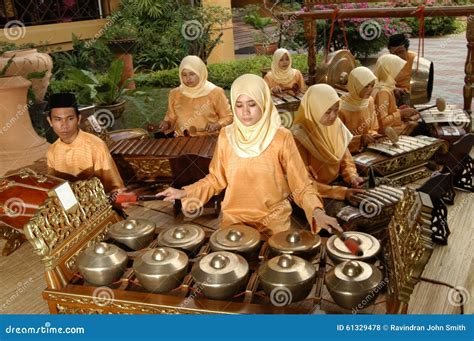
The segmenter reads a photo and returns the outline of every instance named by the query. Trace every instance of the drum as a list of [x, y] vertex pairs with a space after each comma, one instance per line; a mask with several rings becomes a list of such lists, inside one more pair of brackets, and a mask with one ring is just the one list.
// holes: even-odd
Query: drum
[[35, 214], [40, 206], [46, 199], [50, 190], [65, 182], [63, 180], [55, 177], [39, 174], [29, 168], [24, 168], [17, 173], [4, 177], [0, 177], [0, 225], [0, 237], [8, 241], [3, 251], [3, 255], [8, 255], [19, 247], [25, 239], [23, 233], [23, 227]]

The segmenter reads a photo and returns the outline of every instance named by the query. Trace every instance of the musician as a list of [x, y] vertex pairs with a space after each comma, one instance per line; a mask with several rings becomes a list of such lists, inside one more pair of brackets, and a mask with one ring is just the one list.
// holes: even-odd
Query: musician
[[236, 79], [231, 88], [231, 105], [236, 118], [232, 124], [221, 130], [208, 175], [197, 182], [182, 189], [169, 188], [157, 195], [166, 195], [166, 200], [183, 199], [183, 206], [187, 211], [189, 206], [198, 203], [203, 204], [212, 197], [225, 189], [225, 196], [222, 206], [222, 226], [243, 223], [256, 228], [262, 233], [273, 234], [290, 228], [291, 205], [288, 199], [291, 199], [305, 211], [306, 218], [311, 222], [314, 216], [316, 224], [313, 234], [325, 229], [331, 232], [333, 228], [340, 230], [337, 220], [326, 215], [317, 192], [310, 180], [297, 149], [291, 132], [282, 126], [277, 110], [272, 102], [270, 90], [262, 78], [255, 75], [246, 74]]
[[361, 66], [353, 69], [349, 75], [347, 85], [349, 93], [342, 96], [339, 114], [341, 120], [354, 136], [349, 144], [349, 150], [352, 154], [360, 152], [367, 144], [375, 142], [375, 138], [379, 137], [378, 130], [378, 122], [375, 110], [374, 101], [371, 94], [376, 82], [376, 78], [370, 69]]
[[412, 70], [414, 61], [417, 56], [417, 54], [409, 49], [410, 42], [404, 33], [391, 35], [388, 42], [388, 48], [391, 54], [396, 55], [407, 62], [398, 75], [396, 79], [396, 88], [394, 89], [394, 93], [397, 100], [398, 105], [405, 104], [409, 105], [410, 103], [411, 82]]
[[407, 63], [399, 57], [392, 54], [387, 54], [379, 57], [375, 67], [375, 75], [379, 79], [372, 93], [377, 114], [379, 127], [379, 133], [384, 134], [385, 127], [391, 127], [399, 134], [409, 135], [418, 125], [419, 114], [414, 108], [404, 105], [397, 108], [394, 91], [396, 87], [396, 79], [400, 72]]
[[[340, 98], [332, 87], [326, 84], [319, 84], [309, 87], [303, 98], [294, 123], [291, 129], [295, 137], [297, 146], [304, 162], [314, 179], [314, 185], [325, 200], [325, 208], [328, 214], [336, 213], [337, 205], [342, 206], [342, 202], [338, 203], [331, 199], [352, 201], [354, 195], [364, 191], [360, 188], [363, 183], [363, 179], [358, 174], [353, 160], [348, 148], [352, 135], [338, 117]], [[343, 185], [331, 185], [342, 175]], [[353, 188], [348, 188], [349, 184]]]
[[194, 129], [199, 134], [217, 133], [221, 128], [232, 123], [233, 118], [229, 103], [223, 89], [208, 81], [208, 71], [206, 66], [202, 60], [196, 56], [191, 55], [183, 58], [179, 67], [179, 76], [181, 85], [170, 92], [167, 113], [160, 125], [160, 131], [165, 132], [169, 132], [174, 131], [177, 136], [183, 136], [187, 132]]
[[276, 50], [273, 56], [271, 67], [271, 71], [266, 74], [264, 78], [270, 88], [272, 93], [276, 95], [283, 92], [292, 92], [293, 96], [300, 92], [304, 92], [306, 88], [305, 82], [302, 74], [299, 70], [292, 68], [292, 59], [289, 51], [283, 48], [281, 48]]
[[70, 181], [85, 180], [95, 176], [101, 181], [104, 186], [105, 192], [113, 192], [123, 188], [124, 184], [106, 145], [100, 138], [79, 129], [79, 125], [81, 116], [78, 110], [74, 94], [68, 93], [61, 93], [51, 95], [49, 103], [50, 111], [47, 119], [50, 125], [59, 138], [49, 147], [47, 154], [47, 160], [48, 174], [50, 174]]

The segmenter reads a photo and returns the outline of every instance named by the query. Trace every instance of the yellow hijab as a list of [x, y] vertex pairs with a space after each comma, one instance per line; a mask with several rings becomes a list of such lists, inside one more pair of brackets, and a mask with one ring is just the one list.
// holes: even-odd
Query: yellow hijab
[[[295, 74], [295, 69], [292, 68], [292, 59], [290, 54], [288, 50], [283, 48], [281, 48], [276, 50], [273, 56], [271, 67], [271, 71], [269, 72], [269, 76], [276, 82], [283, 85], [289, 83], [294, 80]], [[284, 69], [280, 68], [279, 63], [282, 58], [286, 54], [289, 58], [289, 64], [288, 68], [284, 70]]]
[[318, 84], [310, 87], [303, 97], [295, 119], [295, 123], [291, 129], [295, 137], [311, 154], [314, 157], [322, 162], [339, 162], [342, 158], [353, 136], [338, 117], [331, 126], [325, 126], [320, 123], [320, 120], [327, 110], [340, 101], [336, 91], [330, 86], [326, 84]]
[[[273, 139], [277, 131], [281, 125], [281, 121], [277, 110], [273, 103], [268, 85], [261, 77], [253, 74], [244, 74], [236, 79], [231, 86], [231, 103], [235, 118], [232, 124], [224, 128], [229, 141], [234, 150], [239, 157], [246, 158], [259, 156], [269, 145]], [[262, 117], [256, 124], [248, 127], [242, 124], [235, 113], [236, 111], [235, 104], [240, 95], [245, 95], [253, 99], [262, 111]]]
[[[184, 58], [181, 62], [179, 68], [179, 76], [181, 84], [179, 88], [182, 94], [188, 97], [192, 98], [196, 98], [208, 95], [217, 86], [207, 80], [208, 76], [207, 68], [204, 62], [197, 56], [189, 55]], [[184, 84], [182, 77], [182, 73], [183, 69], [187, 69], [192, 71], [197, 74], [199, 78], [199, 82], [197, 86], [193, 87], [189, 87]]]
[[369, 84], [373, 81], [377, 79], [371, 70], [365, 67], [361, 66], [354, 69], [351, 72], [348, 79], [348, 87], [349, 93], [341, 97], [341, 108], [346, 110], [355, 112], [363, 110], [367, 108], [369, 103], [369, 98], [365, 99], [360, 97], [359, 95], [363, 88]]
[[379, 57], [376, 64], [375, 69], [375, 75], [378, 79], [378, 82], [374, 89], [378, 91], [382, 89], [391, 90], [395, 89], [396, 85], [396, 78], [407, 62], [401, 58], [395, 55], [391, 54], [387, 54]]

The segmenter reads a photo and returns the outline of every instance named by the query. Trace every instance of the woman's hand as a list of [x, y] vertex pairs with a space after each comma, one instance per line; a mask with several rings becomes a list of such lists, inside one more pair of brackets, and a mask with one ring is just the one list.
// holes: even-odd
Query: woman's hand
[[351, 179], [351, 186], [354, 188], [361, 188], [365, 181], [362, 177], [358, 176], [353, 176]]
[[357, 201], [355, 200], [354, 196], [358, 194], [366, 192], [364, 191], [366, 190], [355, 188], [356, 189], [348, 188], [346, 191], [345, 195], [345, 199], [354, 205], [357, 205]]
[[410, 107], [408, 108], [399, 109], [400, 111], [400, 115], [403, 121], [413, 121], [418, 120], [419, 116], [418, 110], [417, 112], [416, 109]]
[[281, 91], [283, 91], [281, 87], [277, 86], [273, 88], [272, 87], [271, 92], [274, 94], [279, 94], [283, 92]]
[[337, 219], [329, 216], [320, 208], [316, 208], [313, 212], [313, 220], [311, 228], [312, 233], [315, 234], [319, 233], [320, 230], [323, 229], [327, 230], [329, 233], [333, 233], [333, 229], [338, 231], [343, 232], [343, 230], [337, 221]]
[[218, 122], [209, 122], [208, 124], [207, 122], [206, 129], [205, 127], [206, 132], [211, 133], [218, 131], [221, 129], [221, 124]]
[[156, 194], [158, 196], [162, 196], [166, 197], [162, 200], [166, 201], [170, 201], [179, 200], [185, 197], [186, 197], [186, 191], [177, 189], [170, 187], [165, 190]]
[[170, 129], [171, 125], [172, 124], [168, 121], [162, 121], [159, 126], [159, 130], [162, 132], [167, 130]]
[[361, 145], [365, 147], [366, 146], [368, 145], [376, 142], [375, 137], [371, 135], [367, 134], [362, 134], [361, 137]]

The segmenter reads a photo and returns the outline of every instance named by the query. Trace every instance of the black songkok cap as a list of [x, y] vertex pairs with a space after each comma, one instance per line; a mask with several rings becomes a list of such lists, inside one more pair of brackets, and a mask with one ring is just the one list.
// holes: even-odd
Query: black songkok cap
[[409, 41], [405, 34], [401, 33], [399, 34], [395, 34], [390, 36], [389, 38], [388, 47], [396, 47], [404, 45], [407, 49], [409, 45]]
[[75, 95], [72, 93], [58, 93], [50, 96], [49, 101], [49, 107], [50, 109], [57, 108], [75, 108], [77, 111], [77, 104]]

